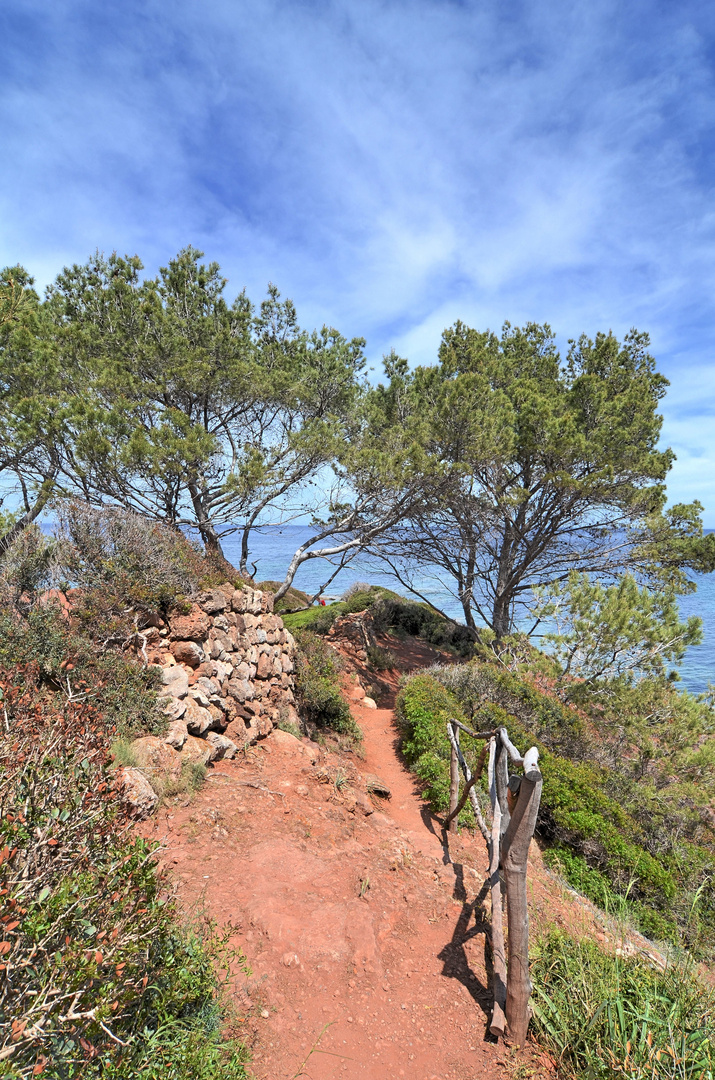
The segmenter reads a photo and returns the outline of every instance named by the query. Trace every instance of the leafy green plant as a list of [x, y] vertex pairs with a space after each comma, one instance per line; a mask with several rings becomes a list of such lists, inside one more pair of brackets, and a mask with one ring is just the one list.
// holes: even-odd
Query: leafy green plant
[[303, 631], [297, 634], [298, 652], [296, 658], [296, 695], [298, 710], [303, 720], [321, 729], [326, 728], [343, 735], [347, 735], [357, 742], [361, 742], [362, 736], [360, 730], [352, 717], [349, 707], [342, 695], [340, 687], [340, 664], [337, 654], [314, 633]]
[[[465, 723], [465, 717], [456, 698], [430, 675], [418, 674], [405, 681], [396, 702], [396, 715], [401, 733], [401, 749], [408, 764], [424, 784], [424, 795], [434, 812], [444, 812], [449, 806], [449, 772], [450, 746], [446, 733], [446, 720], [455, 718]], [[468, 824], [473, 824], [472, 807], [466, 806], [459, 819]], [[465, 755], [468, 761], [474, 752], [465, 746]]]
[[367, 650], [367, 656], [368, 666], [375, 671], [383, 671], [395, 669], [396, 664], [396, 659], [390, 650], [377, 646], [370, 646]]

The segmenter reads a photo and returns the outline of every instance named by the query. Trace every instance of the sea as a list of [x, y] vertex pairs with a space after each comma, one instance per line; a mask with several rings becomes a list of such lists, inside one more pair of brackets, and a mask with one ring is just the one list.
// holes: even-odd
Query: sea
[[[683, 618], [698, 615], [703, 621], [703, 641], [699, 646], [691, 647], [677, 670], [683, 687], [695, 695], [706, 692], [710, 683], [715, 684], [715, 575], [691, 574], [698, 591], [680, 598], [680, 607]], [[256, 563], [256, 581], [282, 580], [292, 555], [310, 534], [309, 526], [293, 524], [282, 526], [266, 526], [252, 538], [251, 561]], [[337, 598], [354, 583], [363, 582], [383, 585], [402, 595], [410, 595], [380, 561], [362, 554], [341, 571], [325, 590], [326, 597]], [[461, 605], [440, 582], [436, 574], [424, 569], [413, 576], [413, 583], [422, 595], [446, 614], [460, 621]], [[299, 568], [293, 585], [311, 594], [324, 585], [332, 571], [324, 560], [310, 559]], [[239, 537], [235, 534], [223, 537], [222, 543], [226, 557], [236, 565], [239, 560]]]

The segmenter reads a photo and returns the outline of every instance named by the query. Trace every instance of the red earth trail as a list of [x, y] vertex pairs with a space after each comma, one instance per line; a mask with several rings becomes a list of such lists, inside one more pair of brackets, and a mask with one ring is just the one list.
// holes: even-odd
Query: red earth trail
[[[220, 925], [230, 921], [253, 973], [247, 983], [239, 977], [232, 983], [237, 1028], [253, 1048], [252, 1074], [260, 1080], [336, 1080], [345, 1076], [355, 1080], [454, 1080], [512, 1076], [522, 1061], [529, 1077], [554, 1076], [550, 1060], [533, 1046], [520, 1056], [485, 1035], [490, 1003], [485, 944], [484, 882], [487, 862], [482, 839], [446, 834], [424, 805], [414, 779], [400, 760], [392, 708], [369, 708], [354, 700], [350, 705], [364, 735], [363, 756], [326, 752], [277, 730], [234, 762], [218, 762], [192, 802], [166, 805], [142, 831], [165, 842], [162, 860], [173, 870], [180, 902], [189, 913], [200, 907]], [[389, 800], [366, 795], [365, 774], [375, 774], [392, 790]], [[544, 909], [543, 887], [532, 888], [532, 905]], [[421, 664], [435, 659], [436, 653], [420, 646]]]

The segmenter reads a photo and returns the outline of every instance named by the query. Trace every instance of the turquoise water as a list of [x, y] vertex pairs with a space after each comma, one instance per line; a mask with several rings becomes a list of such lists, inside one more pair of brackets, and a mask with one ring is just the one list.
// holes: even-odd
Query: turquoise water
[[[702, 644], [689, 650], [679, 670], [683, 686], [693, 693], [705, 692], [709, 682], [715, 683], [715, 575], [692, 575], [698, 586], [696, 593], [681, 598], [680, 605], [683, 616], [698, 615], [703, 621], [704, 636]], [[252, 543], [252, 559], [257, 563], [257, 580], [282, 580], [291, 556], [310, 532], [305, 526], [293, 525], [280, 528], [274, 527], [256, 535]], [[357, 580], [384, 584], [405, 595], [405, 589], [376, 561], [362, 556], [341, 572], [327, 589], [329, 595], [339, 595]], [[427, 573], [421, 573], [414, 582], [426, 598], [451, 617], [460, 618], [461, 606], [435, 578]], [[295, 580], [296, 587], [314, 593], [329, 577], [330, 571], [322, 560], [310, 560], [300, 568]], [[224, 537], [223, 546], [228, 559], [237, 564], [239, 555], [239, 539], [235, 537]]]

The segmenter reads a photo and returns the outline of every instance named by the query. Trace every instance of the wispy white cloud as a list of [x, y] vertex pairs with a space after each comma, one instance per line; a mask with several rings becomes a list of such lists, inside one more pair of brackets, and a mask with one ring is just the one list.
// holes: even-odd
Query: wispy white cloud
[[658, 362], [671, 379], [664, 432], [679, 454], [669, 487], [674, 500], [699, 495], [715, 526], [711, 431], [715, 210], [712, 204], [715, 12], [694, 3], [547, 2], [504, 4], [471, 0], [208, 0], [203, 4], [131, 0], [119, 7], [80, 0], [28, 0], [0, 8], [0, 262], [22, 260], [44, 283], [66, 262], [84, 259], [96, 247], [140, 252], [151, 271], [190, 241], [220, 260], [234, 286], [259, 296], [269, 278], [295, 299], [305, 324], [330, 322], [349, 334], [364, 334], [373, 363], [393, 345], [417, 363], [433, 359], [443, 327], [459, 317], [482, 327], [533, 319], [550, 321], [563, 338], [610, 327], [622, 335], [632, 324], [651, 331]]

